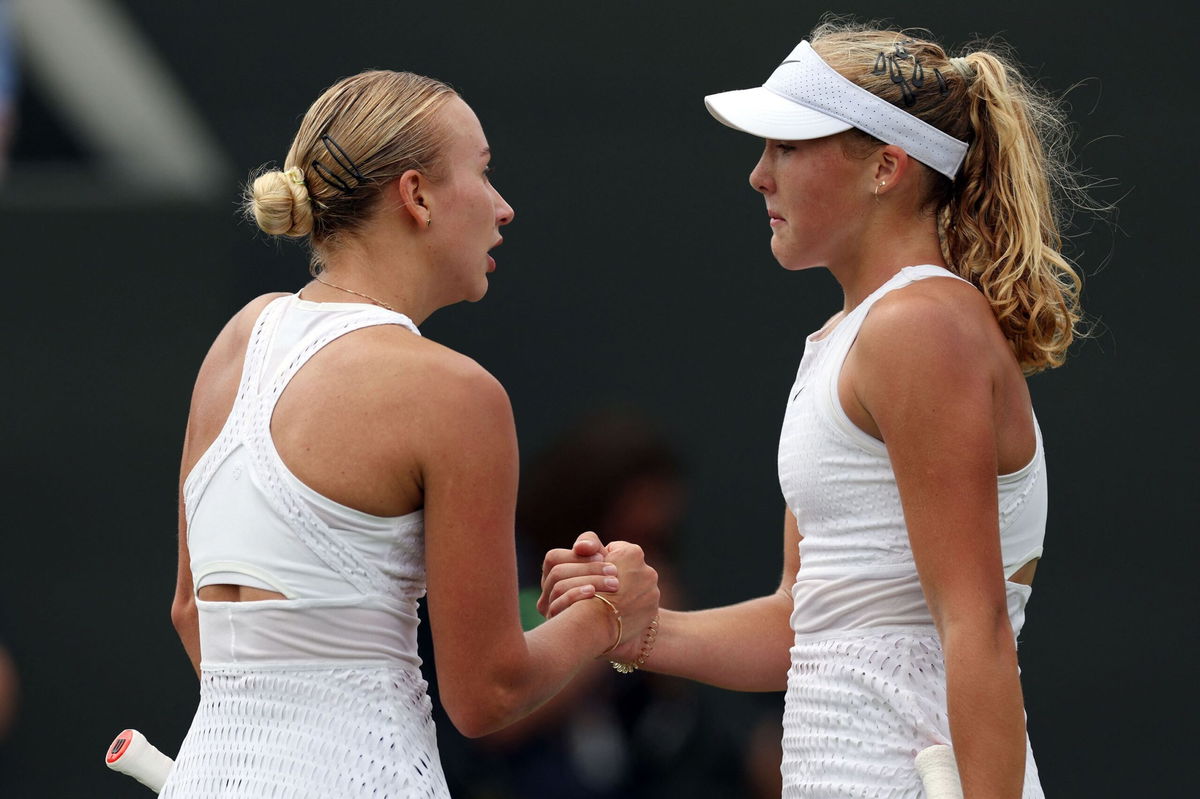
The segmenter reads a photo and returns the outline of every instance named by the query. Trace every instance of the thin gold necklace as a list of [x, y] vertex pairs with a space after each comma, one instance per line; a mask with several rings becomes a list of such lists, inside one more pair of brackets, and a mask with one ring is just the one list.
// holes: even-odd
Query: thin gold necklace
[[335, 289], [361, 297], [383, 308], [396, 313], [401, 313], [388, 304], [369, 295], [337, 285], [323, 279], [318, 275], [314, 275], [314, 279], [318, 282]]

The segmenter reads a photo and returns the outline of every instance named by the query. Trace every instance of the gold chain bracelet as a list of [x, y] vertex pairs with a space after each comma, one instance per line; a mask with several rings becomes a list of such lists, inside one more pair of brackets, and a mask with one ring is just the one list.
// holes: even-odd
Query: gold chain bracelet
[[658, 628], [659, 618], [657, 613], [650, 623], [645, 635], [640, 653], [633, 663], [625, 663], [617, 661], [609, 661], [614, 670], [622, 674], [630, 674], [643, 666], [650, 655], [656, 639]]

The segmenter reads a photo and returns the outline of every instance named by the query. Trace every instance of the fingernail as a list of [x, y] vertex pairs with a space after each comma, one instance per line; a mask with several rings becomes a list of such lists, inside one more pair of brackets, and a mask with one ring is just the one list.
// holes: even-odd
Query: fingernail
[[604, 560], [604, 556], [602, 554], [598, 553], [591, 556], [589, 556], [587, 560], [591, 562], [600, 561]]
[[617, 589], [619, 585], [618, 579], [614, 577], [607, 577], [604, 581], [605, 587], [613, 589]]
[[604, 574], [609, 575], [615, 576], [618, 574], [618, 570], [616, 566], [612, 564], [606, 564], [602, 570]]
[[595, 592], [595, 587], [590, 584], [586, 584], [580, 587], [580, 591], [582, 594], [589, 595]]

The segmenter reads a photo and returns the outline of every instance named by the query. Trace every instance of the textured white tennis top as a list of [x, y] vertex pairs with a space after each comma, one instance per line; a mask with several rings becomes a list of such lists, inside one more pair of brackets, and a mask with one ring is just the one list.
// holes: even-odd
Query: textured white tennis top
[[291, 295], [273, 300], [262, 312], [249, 343], [237, 397], [224, 428], [184, 481], [184, 500], [194, 589], [217, 583], [246, 585], [279, 592], [287, 599], [236, 603], [198, 601], [202, 654], [205, 665], [279, 660], [293, 662], [315, 659], [420, 662], [416, 654], [417, 600], [425, 593], [423, 511], [392, 518], [378, 517], [334, 502], [305, 485], [289, 470], [272, 443], [269, 426], [277, 400], [293, 376], [322, 347], [350, 331], [382, 324], [398, 324], [420, 335], [408, 316], [358, 303], [312, 303]]
[[[868, 313], [881, 296], [928, 277], [961, 279], [939, 266], [905, 267], [850, 312], [823, 339], [808, 338], [781, 430], [778, 460], [780, 482], [787, 504], [799, 523], [802, 562], [793, 590], [794, 607], [791, 622], [797, 637], [849, 630], [933, 624], [917, 575], [895, 479], [885, 444], [856, 427], [843, 410], [836, 388], [842, 365]], [[1047, 510], [1047, 485], [1043, 443], [1035, 420], [1037, 446], [1032, 460], [1019, 471], [998, 477], [1001, 546], [1006, 579], [1042, 551]], [[1015, 635], [1020, 632], [1031, 588], [1006, 581], [1009, 615]]]

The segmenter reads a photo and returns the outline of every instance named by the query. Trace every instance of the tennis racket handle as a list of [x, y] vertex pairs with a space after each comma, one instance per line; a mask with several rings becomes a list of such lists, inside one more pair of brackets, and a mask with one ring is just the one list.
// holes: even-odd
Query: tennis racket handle
[[925, 790], [926, 799], [962, 799], [963, 795], [955, 758], [951, 747], [946, 745], [935, 745], [925, 749], [918, 753], [915, 760], [916, 766]]
[[157, 749], [138, 731], [127, 728], [116, 737], [106, 753], [105, 762], [109, 768], [132, 777], [156, 793], [160, 792], [174, 764], [172, 760]]

